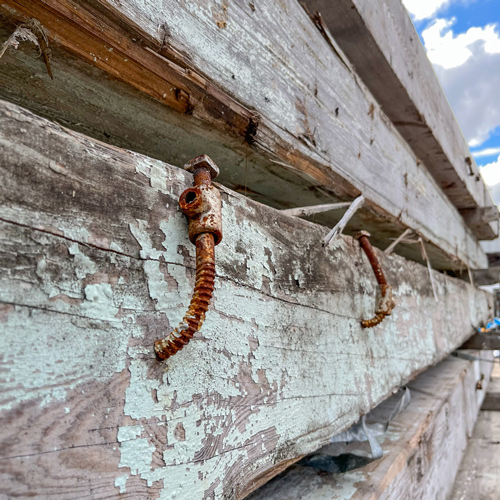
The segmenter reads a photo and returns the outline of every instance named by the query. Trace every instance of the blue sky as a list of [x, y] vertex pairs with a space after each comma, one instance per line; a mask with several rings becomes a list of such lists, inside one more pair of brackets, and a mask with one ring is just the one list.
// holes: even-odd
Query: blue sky
[[500, 183], [500, 0], [402, 0], [408, 10], [438, 77], [450, 103], [478, 165], [486, 182], [491, 186]]

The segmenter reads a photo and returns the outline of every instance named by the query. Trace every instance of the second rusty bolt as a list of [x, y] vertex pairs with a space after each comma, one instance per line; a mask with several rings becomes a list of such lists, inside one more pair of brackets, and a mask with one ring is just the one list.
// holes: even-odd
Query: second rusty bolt
[[363, 328], [370, 328], [375, 326], [382, 322], [386, 316], [390, 316], [395, 306], [395, 302], [392, 295], [392, 287], [388, 284], [376, 254], [369, 240], [370, 233], [361, 230], [355, 237], [359, 242], [367, 257], [373, 270], [380, 289], [381, 296], [375, 312], [375, 316], [368, 320], [362, 320], [361, 324]]

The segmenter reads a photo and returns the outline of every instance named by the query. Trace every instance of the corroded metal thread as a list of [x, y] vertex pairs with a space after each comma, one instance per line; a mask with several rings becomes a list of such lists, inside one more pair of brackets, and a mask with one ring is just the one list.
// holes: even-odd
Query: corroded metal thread
[[382, 322], [386, 316], [386, 315], [382, 313], [378, 313], [372, 318], [368, 320], [363, 320], [362, 319], [361, 324], [363, 328], [371, 328], [376, 326]]
[[381, 323], [385, 317], [391, 315], [392, 311], [395, 307], [395, 303], [392, 297], [392, 288], [387, 282], [379, 261], [369, 240], [369, 233], [362, 231], [356, 237], [359, 241], [361, 247], [364, 251], [374, 272], [378, 284], [380, 289], [381, 297], [374, 317], [370, 319], [361, 321], [362, 328], [371, 328]]
[[155, 352], [158, 359], [164, 360], [175, 354], [185, 346], [191, 339], [196, 332], [201, 328], [213, 294], [215, 277], [215, 250], [214, 237], [212, 233], [202, 233], [196, 239], [196, 279], [192, 298], [188, 309], [181, 324], [165, 338], [155, 342]]
[[193, 187], [186, 189], [180, 196], [179, 205], [189, 221], [189, 237], [196, 247], [196, 279], [192, 298], [188, 309], [180, 325], [165, 338], [155, 341], [155, 352], [158, 360], [164, 360], [175, 354], [187, 344], [202, 325], [214, 291], [215, 271], [215, 246], [222, 240], [221, 203], [220, 191], [210, 182], [220, 173], [217, 166], [207, 155], [202, 155], [195, 158], [186, 164], [185, 169], [195, 174]]

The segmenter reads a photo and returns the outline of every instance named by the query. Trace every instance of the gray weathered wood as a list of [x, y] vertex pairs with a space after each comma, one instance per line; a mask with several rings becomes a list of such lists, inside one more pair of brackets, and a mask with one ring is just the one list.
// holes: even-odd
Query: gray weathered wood
[[[480, 178], [478, 169], [442, 89], [436, 77], [415, 29], [401, 0], [340, 0], [333, 2], [326, 0], [304, 0], [304, 4], [312, 15], [318, 11], [324, 24], [331, 33], [339, 46], [353, 64], [360, 77], [380, 104], [387, 115], [458, 209], [495, 209], [494, 204], [484, 182]], [[493, 239], [498, 233], [498, 209], [493, 224], [488, 220], [483, 220], [478, 223], [465, 218], [466, 222], [471, 225], [479, 239]]]
[[489, 384], [487, 393], [485, 398], [481, 409], [484, 411], [500, 411], [500, 378], [493, 378]]
[[492, 285], [500, 282], [500, 266], [494, 265], [484, 270], [477, 270], [473, 271], [474, 281], [477, 285], [481, 286], [488, 285]]
[[464, 500], [468, 499], [481, 500], [491, 500], [497, 498], [500, 490], [500, 411], [481, 411], [479, 417], [474, 434], [470, 442], [463, 462], [450, 500]]
[[500, 282], [500, 238], [490, 241], [481, 241], [481, 247], [487, 256], [489, 264], [487, 269], [479, 270], [474, 271], [474, 278], [479, 285], [490, 285]]
[[464, 500], [468, 499], [489, 500], [497, 498], [500, 490], [500, 413], [499, 398], [496, 399], [497, 406], [493, 406], [490, 398], [494, 395], [499, 396], [500, 388], [500, 374], [499, 365], [495, 364], [486, 395], [472, 437], [469, 442], [455, 484], [450, 500]]
[[321, 446], [418, 372], [441, 359], [464, 341], [473, 325], [486, 321], [492, 314], [491, 295], [435, 271], [439, 303], [435, 303], [426, 267], [377, 252], [398, 304], [392, 316], [375, 329], [363, 330], [359, 320], [374, 311], [377, 287], [373, 274], [356, 241], [341, 235], [332, 248], [320, 246], [327, 229], [251, 201], [222, 187], [224, 240], [217, 248], [217, 276], [214, 300], [202, 330], [184, 350], [162, 365], [153, 358], [153, 341], [179, 322], [188, 304], [194, 280], [194, 248], [187, 239], [187, 223], [177, 207], [178, 195], [191, 183], [191, 174], [167, 164], [87, 138], [5, 102], [0, 105], [0, 269], [0, 327], [2, 387], [0, 442], [0, 495], [46, 498], [132, 498], [241, 498], [290, 461]]
[[498, 225], [498, 219], [499, 213], [498, 208], [495, 204], [495, 206], [485, 207], [477, 207], [473, 209], [468, 209], [460, 210], [461, 215], [469, 226], [481, 226], [490, 222], [496, 222]]
[[462, 349], [471, 349], [500, 350], [500, 334], [496, 334], [493, 332], [488, 333], [483, 334], [477, 333], [470, 338], [463, 344]]
[[[383, 458], [358, 469], [342, 474], [318, 473], [312, 468], [295, 465], [250, 496], [248, 500], [386, 500], [447, 498], [453, 488], [454, 480], [460, 466], [460, 462], [467, 445], [467, 439], [472, 433], [484, 395], [492, 365], [486, 361], [468, 361], [450, 358], [418, 376], [410, 385], [411, 399], [409, 406], [393, 420], [381, 443], [384, 453]], [[484, 376], [483, 386], [480, 390], [476, 389], [476, 383]], [[482, 353], [485, 359], [492, 360], [492, 353]], [[351, 446], [358, 449], [363, 445]]]
[[[185, 155], [186, 139], [179, 128], [192, 127], [197, 139], [189, 147], [218, 141], [226, 146], [220, 162], [226, 179], [259, 195], [264, 201], [283, 208], [352, 199], [363, 192], [369, 203], [352, 225], [354, 232], [364, 226], [374, 234], [374, 243], [386, 248], [389, 238], [398, 235], [408, 226], [414, 229], [447, 255], [432, 254], [433, 267], [450, 269], [456, 265], [455, 256], [473, 268], [486, 268], [486, 259], [471, 231], [465, 227], [462, 218], [397, 132], [353, 71], [336, 56], [301, 7], [295, 1], [263, 3], [253, 7], [247, 3], [237, 3], [216, 13], [206, 3], [151, 2], [136, 5], [133, 0], [125, 2], [52, 2], [7, 0], [8, 4], [26, 15], [39, 19], [55, 42], [85, 60], [176, 110], [174, 115], [159, 110], [152, 115], [175, 124], [171, 131], [180, 142], [168, 137], [168, 153], [160, 158], [171, 160]], [[151, 126], [138, 105], [113, 126], [106, 123], [114, 118], [110, 108], [120, 108], [120, 102], [106, 103], [101, 88], [116, 85], [115, 80], [101, 79], [97, 93], [90, 80], [84, 91], [93, 95], [85, 113], [65, 101], [65, 96], [73, 101], [76, 93], [66, 79], [66, 71], [76, 71], [71, 65], [59, 64], [61, 84], [37, 81], [43, 88], [34, 100], [30, 75], [25, 74], [4, 84], [2, 95], [17, 102], [23, 102], [45, 113], [58, 114], [53, 108], [65, 103], [65, 113], [59, 112], [59, 119], [68, 120], [80, 128], [102, 132], [102, 127], [113, 128], [112, 141], [140, 146], [150, 154], [167, 149], [156, 138], [162, 125]], [[416, 256], [415, 250], [400, 246], [397, 251]], [[17, 72], [13, 51], [7, 51], [10, 60]], [[145, 122], [151, 132], [147, 137], [140, 126]], [[225, 24], [217, 18], [221, 12], [229, 16]], [[81, 88], [74, 73], [70, 81]], [[130, 104], [126, 98], [121, 100], [122, 107]], [[183, 112], [191, 117], [179, 120]], [[23, 91], [23, 82], [30, 83]], [[250, 163], [247, 176], [247, 155]]]

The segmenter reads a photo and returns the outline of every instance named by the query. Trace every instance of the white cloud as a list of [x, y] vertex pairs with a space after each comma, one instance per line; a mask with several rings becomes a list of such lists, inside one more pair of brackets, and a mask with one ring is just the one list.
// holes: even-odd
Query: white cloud
[[497, 147], [493, 148], [488, 148], [481, 150], [472, 152], [473, 156], [476, 158], [492, 156], [498, 154], [500, 154], [500, 147]]
[[449, 4], [452, 0], [403, 0], [403, 4], [411, 15], [412, 15], [413, 19], [417, 21], [430, 18], [435, 14], [443, 7]]
[[480, 45], [486, 54], [500, 54], [500, 38], [496, 30], [496, 26], [492, 24], [484, 27], [472, 27], [467, 32], [455, 36], [451, 28], [455, 20], [437, 19], [433, 24], [422, 32], [422, 37], [427, 50], [427, 54], [432, 63], [448, 69], [463, 65], [474, 53]]
[[480, 168], [480, 172], [483, 179], [488, 186], [492, 186], [496, 184], [500, 183], [500, 155], [496, 161], [488, 164]]
[[498, 96], [500, 85], [500, 36], [495, 25], [471, 28], [465, 33], [455, 35], [452, 29], [453, 20], [437, 19], [422, 34], [426, 50], [447, 97], [470, 146], [478, 146], [488, 138], [492, 130], [500, 125], [500, 100]]
[[500, 183], [498, 183], [492, 186], [489, 186], [489, 190], [495, 204], [500, 205]]

